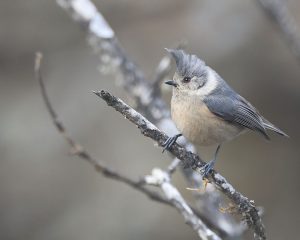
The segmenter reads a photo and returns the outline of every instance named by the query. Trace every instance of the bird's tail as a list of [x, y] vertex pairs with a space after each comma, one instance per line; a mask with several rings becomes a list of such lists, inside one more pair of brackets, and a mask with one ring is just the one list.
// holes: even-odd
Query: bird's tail
[[263, 122], [264, 128], [271, 130], [275, 132], [280, 135], [287, 137], [290, 137], [287, 134], [275, 126], [270, 122], [267, 120], [263, 118]]

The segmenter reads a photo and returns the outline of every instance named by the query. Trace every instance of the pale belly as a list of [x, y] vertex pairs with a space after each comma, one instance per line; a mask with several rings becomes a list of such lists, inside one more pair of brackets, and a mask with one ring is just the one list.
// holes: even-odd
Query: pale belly
[[172, 97], [171, 108], [171, 113], [172, 119], [175, 123], [178, 129], [188, 140], [197, 145], [211, 145], [220, 144], [226, 141], [232, 140], [234, 138], [242, 132], [243, 128], [228, 123], [217, 116], [210, 112], [206, 105], [202, 102], [195, 103], [184, 101], [178, 101]]

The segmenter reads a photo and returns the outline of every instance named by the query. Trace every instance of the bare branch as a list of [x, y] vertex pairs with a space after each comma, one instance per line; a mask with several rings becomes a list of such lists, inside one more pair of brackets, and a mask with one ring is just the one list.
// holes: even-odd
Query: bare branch
[[168, 205], [172, 204], [166, 199], [159, 194], [150, 190], [146, 189], [143, 185], [144, 185], [144, 181], [140, 180], [134, 180], [116, 171], [115, 171], [108, 167], [102, 162], [94, 158], [79, 144], [74, 141], [69, 135], [61, 121], [59, 121], [56, 113], [51, 104], [45, 88], [45, 86], [42, 77], [40, 68], [41, 64], [42, 54], [37, 52], [35, 63], [35, 73], [40, 85], [41, 90], [44, 102], [49, 113], [58, 131], [65, 139], [70, 146], [73, 154], [78, 156], [82, 159], [88, 162], [94, 166], [97, 171], [101, 173], [107, 177], [124, 183], [142, 192], [147, 195], [151, 199]]
[[[169, 55], [165, 55], [160, 61], [155, 71], [155, 78], [153, 84], [152, 82], [153, 95], [159, 97], [161, 94], [160, 89], [162, 81], [170, 74], [171, 68], [171, 63], [172, 59], [170, 55], [168, 54]], [[183, 49], [186, 47], [187, 43], [187, 42], [183, 40], [184, 41], [179, 42], [179, 44], [174, 48], [179, 49]]]
[[[60, 5], [76, 22], [80, 24], [87, 33], [90, 46], [95, 50], [99, 57], [103, 72], [112, 71], [119, 79], [123, 88], [133, 100], [136, 109], [148, 119], [170, 135], [175, 135], [178, 131], [170, 118], [170, 112], [161, 96], [145, 78], [143, 74], [137, 66], [129, 59], [120, 45], [113, 31], [105, 21], [98, 21], [98, 19], [104, 19], [100, 12], [98, 11], [90, 0], [56, 0]], [[198, 206], [201, 206], [201, 211], [206, 218], [216, 227], [226, 233], [228, 238], [238, 238], [242, 235], [243, 231], [234, 221], [230, 215], [221, 214], [215, 206], [221, 202], [222, 198], [218, 191], [213, 191], [206, 194], [207, 197], [200, 196], [199, 194], [195, 194]], [[260, 218], [256, 219], [256, 211], [251, 212], [255, 207], [250, 205], [247, 198], [244, 209], [247, 217], [252, 221], [247, 221], [251, 227], [255, 230], [255, 234], [264, 240], [265, 236], [263, 226]], [[199, 174], [188, 169], [182, 171], [184, 175], [190, 183], [198, 187], [202, 185], [202, 180]], [[109, 37], [101, 32], [102, 27], [106, 32], [109, 27], [112, 33]], [[228, 192], [227, 195], [239, 202], [239, 197], [234, 196], [235, 192], [232, 193]], [[219, 174], [215, 174], [221, 183], [222, 177], [218, 178]], [[189, 158], [193, 163], [193, 157]], [[231, 186], [225, 184], [224, 187]], [[256, 229], [255, 225], [260, 226]], [[238, 208], [242, 211], [244, 208]]]
[[[170, 113], [164, 101], [160, 95], [160, 91], [155, 90], [150, 83], [145, 78], [143, 74], [132, 61], [128, 58], [114, 34], [109, 38], [105, 37], [96, 30], [102, 30], [103, 21], [99, 23], [97, 27], [95, 27], [100, 15], [100, 19], [104, 19], [100, 11], [94, 12], [95, 7], [90, 0], [57, 0], [59, 4], [87, 32], [89, 45], [92, 47], [99, 57], [101, 65], [100, 69], [103, 73], [112, 72], [116, 75], [118, 81], [134, 102], [136, 109], [151, 121], [155, 123], [160, 128], [170, 135], [175, 135], [177, 130], [173, 122], [170, 118]], [[196, 196], [197, 205], [201, 207], [201, 211], [211, 223], [226, 232], [227, 236], [234, 238], [241, 235], [244, 231], [238, 231], [239, 227], [235, 222], [231, 216], [222, 214], [215, 208], [215, 204], [222, 202], [222, 197], [216, 190], [209, 198]], [[196, 187], [201, 186], [202, 181], [198, 174], [188, 169], [181, 170], [187, 180]], [[105, 24], [104, 29], [110, 28], [109, 24]], [[83, 9], [94, 9], [91, 11], [86, 11]]]
[[287, 2], [286, 1], [278, 0], [258, 0], [258, 2], [274, 22], [277, 23], [281, 32], [292, 52], [300, 62], [300, 35], [299, 28], [296, 22], [296, 21], [290, 12], [287, 6]]
[[160, 91], [161, 82], [167, 77], [170, 72], [171, 68], [171, 60], [170, 56], [166, 55], [168, 56], [164, 56], [159, 63], [156, 69], [154, 82], [153, 82], [152, 86], [153, 90], [153, 94], [158, 96], [161, 94]]
[[[250, 200], [234, 189], [232, 185], [223, 177], [218, 173], [216, 171], [212, 171], [211, 177], [212, 183], [232, 201], [235, 205], [238, 211], [245, 219], [248, 225], [254, 229], [256, 239], [266, 239], [264, 227], [261, 220], [258, 210], [255, 206], [253, 201]], [[150, 138], [155, 141], [161, 146], [167, 140], [167, 135], [160, 131], [155, 125], [150, 122], [144, 117], [129, 106], [119, 99], [111, 95], [109, 92], [102, 90], [94, 93], [105, 101], [108, 105], [112, 107], [117, 111], [121, 113], [124, 117], [136, 125], [141, 131], [143, 135]], [[183, 147], [176, 143], [167, 150], [170, 152], [176, 157], [188, 165], [197, 172], [206, 164], [198, 155], [188, 151]]]
[[191, 226], [197, 233], [201, 239], [221, 240], [222, 239], [213, 232], [194, 214], [192, 210], [185, 201], [179, 192], [176, 187], [173, 186], [171, 182], [170, 175], [166, 172], [165, 172], [157, 168], [152, 170], [152, 174], [145, 177], [145, 182], [148, 184], [160, 187], [164, 193], [166, 197], [172, 204], [183, 216], [187, 224]]
[[[52, 119], [54, 124], [58, 131], [65, 139], [71, 148], [71, 152], [91, 164], [95, 167], [96, 171], [102, 174], [106, 177], [126, 184], [143, 193], [147, 196], [152, 200], [177, 208], [180, 213], [182, 211], [178, 206], [174, 204], [173, 200], [164, 197], [160, 194], [156, 192], [150, 190], [145, 187], [146, 183], [144, 179], [135, 180], [121, 173], [114, 170], [107, 166], [102, 162], [94, 158], [79, 144], [71, 138], [63, 124], [59, 119], [49, 99], [42, 76], [41, 71], [41, 64], [42, 56], [41, 52], [36, 54], [34, 69], [36, 77], [40, 85], [41, 93], [47, 109]], [[211, 231], [201, 219], [207, 223], [209, 227], [213, 229], [222, 236], [226, 235], [226, 233], [209, 222], [209, 220], [198, 211], [189, 205], [182, 198], [182, 203], [184, 203], [192, 212], [190, 216], [183, 214], [188, 225], [190, 225], [200, 236], [204, 236], [203, 240], [204, 239], [220, 239], [215, 233]], [[192, 225], [195, 220], [198, 223], [199, 227]], [[174, 186], [174, 191], [179, 191], [175, 188]]]
[[171, 175], [176, 171], [176, 169], [180, 163], [182, 161], [178, 160], [180, 159], [174, 158], [170, 165], [168, 167], [167, 172], [170, 176]]

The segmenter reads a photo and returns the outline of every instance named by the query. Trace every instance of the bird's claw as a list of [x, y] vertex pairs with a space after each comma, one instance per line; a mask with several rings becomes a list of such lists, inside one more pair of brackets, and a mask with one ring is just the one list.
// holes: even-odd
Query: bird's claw
[[162, 152], [164, 152], [164, 151], [169, 149], [174, 143], [176, 140], [174, 137], [169, 137], [162, 145], [163, 148]]
[[203, 178], [205, 178], [210, 174], [214, 167], [217, 157], [218, 153], [220, 149], [221, 145], [218, 145], [218, 146], [215, 152], [213, 160], [210, 161], [203, 166], [200, 170], [200, 172]]
[[205, 164], [200, 170], [200, 172], [203, 178], [206, 178], [210, 173], [213, 169], [215, 162], [216, 161], [212, 160], [211, 161]]
[[164, 153], [164, 151], [170, 149], [170, 148], [176, 141], [181, 135], [182, 137], [182, 134], [178, 134], [172, 137], [169, 137], [162, 145], [163, 149], [162, 153]]

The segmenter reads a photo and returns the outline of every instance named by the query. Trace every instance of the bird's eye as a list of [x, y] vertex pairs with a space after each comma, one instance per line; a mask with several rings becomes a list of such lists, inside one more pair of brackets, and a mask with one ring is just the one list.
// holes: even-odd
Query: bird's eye
[[191, 80], [191, 78], [189, 77], [184, 77], [182, 81], [184, 83], [189, 83]]

